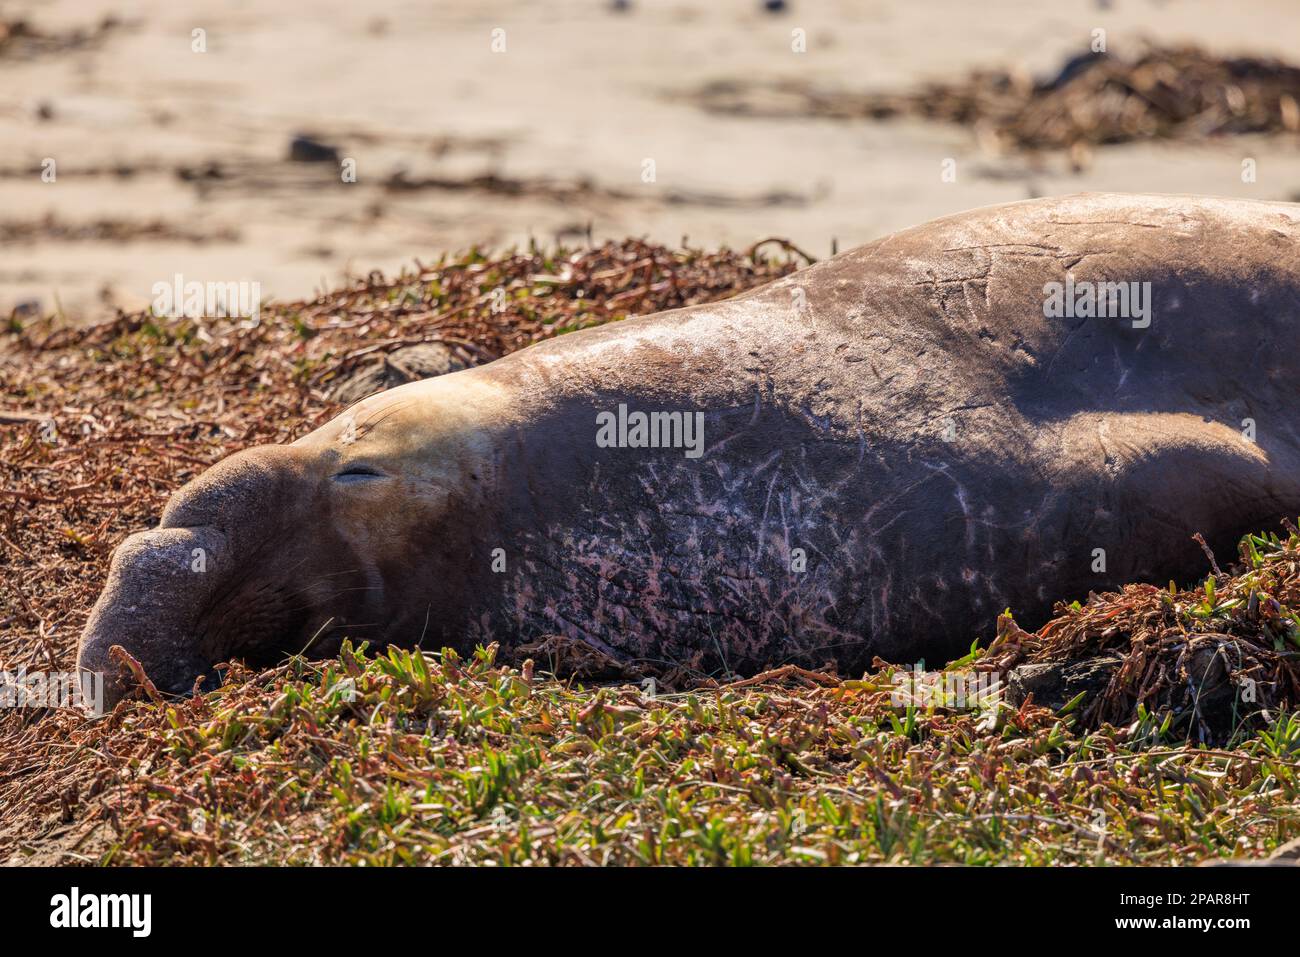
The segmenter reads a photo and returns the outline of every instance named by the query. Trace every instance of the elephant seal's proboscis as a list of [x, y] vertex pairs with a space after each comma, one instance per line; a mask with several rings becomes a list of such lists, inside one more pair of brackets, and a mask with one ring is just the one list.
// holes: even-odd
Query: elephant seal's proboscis
[[[1300, 359], [1293, 347], [1300, 303], [1300, 206], [1173, 196], [1085, 195], [975, 210], [897, 233], [738, 297], [564, 335], [489, 364], [377, 393], [291, 445], [247, 449], [217, 464], [173, 495], [159, 526], [123, 541], [80, 641], [79, 668], [115, 674], [108, 649], [121, 644], [162, 690], [181, 693], [232, 656], [262, 664], [305, 649], [327, 654], [344, 639], [430, 648], [524, 642], [549, 633], [584, 641], [618, 659], [738, 674], [785, 662], [860, 672], [877, 656], [893, 662], [943, 661], [962, 653], [1008, 607], [1022, 620], [1043, 620], [1054, 602], [1125, 582], [1191, 577], [1205, 560], [1190, 536], [1201, 531], [1215, 548], [1300, 508]], [[109, 701], [125, 690], [112, 678]]]

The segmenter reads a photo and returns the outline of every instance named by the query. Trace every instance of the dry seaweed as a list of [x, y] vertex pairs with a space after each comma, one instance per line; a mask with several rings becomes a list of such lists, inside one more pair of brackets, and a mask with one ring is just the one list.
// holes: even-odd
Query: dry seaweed
[[1091, 596], [1086, 604], [1057, 604], [1055, 617], [1032, 635], [1022, 631], [1009, 617], [1000, 620], [997, 638], [975, 667], [1005, 673], [1023, 663], [1065, 663], [1112, 653], [1119, 661], [1100, 693], [1085, 703], [1080, 715], [1086, 726], [1133, 721], [1141, 713], [1168, 716], [1171, 727], [1197, 740], [1221, 743], [1300, 704], [1300, 536], [1288, 520], [1286, 537], [1247, 535], [1240, 544], [1240, 563], [1227, 575], [1207, 551], [1212, 572], [1200, 586], [1190, 589], [1131, 583], [1117, 592]]
[[903, 93], [875, 93], [818, 88], [795, 81], [763, 86], [720, 81], [693, 95], [697, 102], [711, 111], [740, 115], [817, 116], [838, 119], [884, 119], [912, 117], [955, 123], [973, 128], [985, 143], [996, 148], [1026, 150], [1078, 150], [1090, 146], [1156, 139], [1195, 140], [1230, 134], [1300, 132], [1300, 68], [1277, 60], [1247, 57], [1222, 58], [1194, 47], [1166, 48], [1152, 46], [1133, 59], [1110, 54], [1086, 54], [1070, 59], [1052, 79], [1035, 82], [1025, 72], [982, 68], [955, 82], [937, 81]]

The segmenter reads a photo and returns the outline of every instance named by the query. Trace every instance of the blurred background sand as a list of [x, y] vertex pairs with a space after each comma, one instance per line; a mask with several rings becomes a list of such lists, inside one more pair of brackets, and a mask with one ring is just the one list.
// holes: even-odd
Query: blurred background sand
[[[1197, 43], [1213, 53], [1289, 56], [1300, 33], [1300, 4], [1290, 0], [1247, 3], [1067, 0], [793, 1], [774, 14], [756, 0], [635, 2], [620, 11], [608, 0], [395, 0], [196, 3], [189, 0], [0, 0], [0, 17], [12, 34], [0, 47], [0, 313], [58, 314], [84, 322], [148, 304], [155, 281], [258, 281], [266, 298], [295, 299], [376, 268], [387, 271], [469, 247], [642, 236], [667, 243], [746, 246], [767, 236], [784, 236], [818, 257], [946, 213], [986, 204], [1082, 190], [1160, 191], [1280, 199], [1300, 197], [1300, 149], [1295, 136], [1236, 136], [1208, 142], [1150, 141], [1100, 147], [1082, 165], [1061, 154], [1001, 155], [967, 128], [912, 119], [882, 121], [720, 115], [701, 109], [693, 94], [708, 83], [792, 82], [857, 92], [903, 90], [986, 66], [1049, 77], [1104, 27], [1110, 54], [1120, 55], [1143, 42]], [[290, 161], [291, 141], [303, 133], [325, 150], [322, 162]], [[1242, 158], [1257, 160], [1257, 182], [1242, 182]], [[339, 163], [355, 160], [356, 183], [343, 182]], [[806, 31], [806, 53], [791, 51], [794, 29]], [[940, 178], [944, 158], [956, 160], [954, 183]], [[192, 51], [193, 30], [206, 33], [206, 53]], [[45, 160], [55, 160], [56, 181], [41, 181]], [[505, 52], [492, 52], [495, 29], [504, 30]], [[645, 160], [655, 164], [655, 182], [642, 181]]]

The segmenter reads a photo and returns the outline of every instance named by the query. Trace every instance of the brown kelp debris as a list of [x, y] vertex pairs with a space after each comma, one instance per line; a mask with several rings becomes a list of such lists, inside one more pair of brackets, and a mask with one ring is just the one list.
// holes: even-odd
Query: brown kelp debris
[[1300, 701], [1300, 535], [1288, 521], [1287, 537], [1248, 535], [1241, 542], [1241, 563], [1231, 573], [1210, 574], [1201, 586], [1192, 590], [1133, 583], [1120, 591], [1091, 596], [1085, 604], [1057, 605], [1057, 616], [1033, 634], [1021, 630], [1009, 616], [1000, 619], [997, 638], [975, 667], [1010, 673], [1012, 703], [1033, 693], [1035, 702], [1061, 709], [1078, 696], [1079, 714], [1085, 726], [1149, 721], [1164, 734], [1219, 744], [1262, 726]]
[[0, 18], [0, 57], [29, 58], [81, 49], [96, 46], [122, 26], [122, 22], [112, 15], [104, 17], [96, 26], [79, 27], [58, 31], [43, 29], [22, 18]]
[[974, 128], [984, 141], [1021, 150], [1060, 149], [1152, 139], [1199, 139], [1223, 134], [1300, 132], [1300, 68], [1277, 60], [1248, 57], [1221, 58], [1194, 47], [1164, 48], [1152, 45], [1132, 60], [1111, 54], [1086, 54], [1072, 58], [1050, 79], [1035, 81], [1023, 72], [993, 69], [976, 70], [957, 82], [930, 82], [913, 91], [881, 93], [821, 89], [792, 81], [760, 87], [721, 81], [693, 95], [707, 110], [742, 115], [813, 116], [852, 120], [912, 117], [956, 123]]
[[169, 242], [201, 245], [210, 242], [237, 242], [241, 236], [237, 230], [229, 227], [220, 227], [205, 229], [189, 229], [158, 219], [140, 221], [111, 218], [101, 218], [80, 222], [71, 222], [47, 213], [44, 217], [22, 220], [0, 218], [0, 245], [48, 242]]

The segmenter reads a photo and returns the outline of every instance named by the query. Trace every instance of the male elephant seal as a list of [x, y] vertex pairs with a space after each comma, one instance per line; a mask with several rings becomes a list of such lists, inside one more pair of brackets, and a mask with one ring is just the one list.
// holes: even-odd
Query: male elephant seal
[[172, 496], [159, 526], [122, 543], [80, 643], [80, 668], [114, 673], [107, 650], [121, 643], [162, 689], [181, 691], [230, 656], [261, 663], [305, 648], [327, 652], [343, 638], [435, 648], [566, 633], [618, 657], [741, 672], [788, 661], [860, 671], [873, 659], [940, 662], [962, 652], [1008, 606], [1027, 623], [1044, 619], [1053, 601], [1131, 580], [1190, 579], [1205, 567], [1195, 531], [1229, 552], [1237, 535], [1300, 512], [1300, 206], [1171, 196], [1087, 195], [974, 210], [897, 233], [735, 298], [568, 334], [489, 364], [372, 395], [290, 446], [247, 449], [217, 464]]

